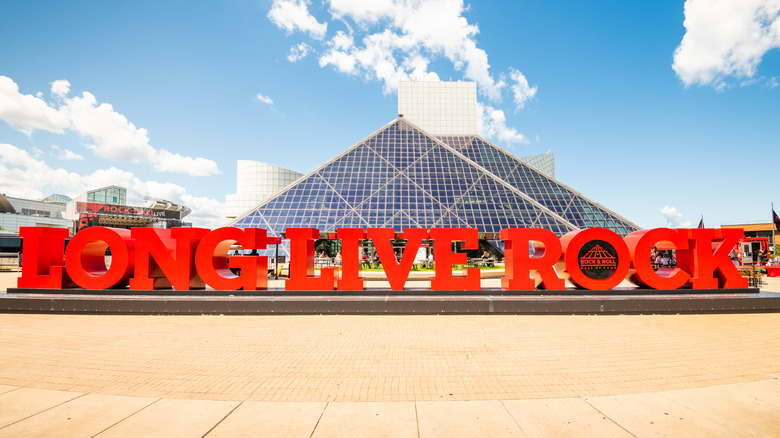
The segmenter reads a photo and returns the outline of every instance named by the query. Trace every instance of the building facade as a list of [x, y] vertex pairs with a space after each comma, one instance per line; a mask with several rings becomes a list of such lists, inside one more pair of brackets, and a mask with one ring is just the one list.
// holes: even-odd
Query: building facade
[[257, 161], [245, 160], [237, 160], [237, 193], [226, 195], [226, 218], [231, 219], [265, 201], [304, 175], [299, 172], [270, 164]]
[[[237, 217], [229, 226], [266, 228], [273, 235], [281, 235], [287, 227], [314, 227], [323, 232], [334, 232], [341, 227], [388, 227], [400, 232], [405, 228], [464, 227], [480, 229], [480, 238], [503, 251], [503, 243], [498, 240], [499, 230], [506, 228], [545, 228], [560, 236], [570, 231], [582, 228], [603, 227], [625, 235], [640, 228], [636, 225], [479, 136], [469, 128], [456, 129], [436, 117], [417, 120], [430, 125], [431, 130], [453, 129], [456, 133], [433, 133], [407, 119], [406, 113], [415, 114], [415, 105], [437, 113], [438, 104], [446, 105], [453, 100], [440, 99], [438, 92], [428, 93], [426, 84], [411, 104], [401, 105], [409, 88], [414, 88], [414, 84], [399, 86], [399, 117], [280, 192]], [[449, 120], [471, 120], [441, 109]], [[473, 105], [459, 105], [463, 112], [476, 108], [476, 92], [473, 92]]]
[[58, 200], [52, 200], [52, 197], [46, 198], [50, 200], [32, 200], [0, 195], [0, 226], [4, 230], [10, 233], [18, 233], [19, 227], [32, 227], [36, 226], [64, 228], [71, 229], [72, 222], [65, 217], [66, 202], [61, 201], [67, 198], [62, 195], [56, 195]]
[[430, 81], [401, 81], [398, 88], [398, 114], [413, 124], [420, 127], [430, 134], [435, 135], [478, 135], [478, 116], [476, 83], [459, 81], [454, 82]]
[[738, 228], [743, 230], [745, 237], [751, 238], [766, 238], [769, 245], [768, 251], [776, 254], [776, 242], [778, 231], [771, 221], [767, 223], [758, 223], [736, 224], [721, 225], [721, 228]]
[[148, 227], [168, 228], [188, 226], [181, 220], [191, 212], [189, 207], [161, 199], [150, 197], [145, 197], [141, 206], [130, 206], [126, 205], [127, 193], [126, 188], [115, 186], [108, 186], [85, 192], [68, 202], [65, 217], [71, 220], [74, 225], [74, 232], [90, 226], [104, 226], [117, 228]]

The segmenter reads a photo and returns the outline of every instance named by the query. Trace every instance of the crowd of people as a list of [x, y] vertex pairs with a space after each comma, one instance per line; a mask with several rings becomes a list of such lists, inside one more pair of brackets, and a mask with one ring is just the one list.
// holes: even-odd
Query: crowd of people
[[661, 268], [667, 268], [676, 267], [677, 262], [676, 257], [676, 252], [673, 250], [659, 250], [654, 246], [651, 251], [651, 262], [655, 271]]
[[[361, 249], [358, 256], [361, 268], [366, 269], [377, 269], [382, 267], [382, 263], [377, 253], [370, 253]], [[315, 261], [315, 265], [321, 265], [325, 264], [330, 265], [341, 266], [342, 258], [342, 254], [339, 250], [335, 256], [331, 257], [324, 251], [322, 251], [316, 255]], [[429, 253], [425, 259], [418, 259], [414, 261], [415, 265], [420, 265], [433, 266], [433, 254]], [[402, 251], [396, 251], [395, 254], [396, 261], [400, 263], [402, 255]]]

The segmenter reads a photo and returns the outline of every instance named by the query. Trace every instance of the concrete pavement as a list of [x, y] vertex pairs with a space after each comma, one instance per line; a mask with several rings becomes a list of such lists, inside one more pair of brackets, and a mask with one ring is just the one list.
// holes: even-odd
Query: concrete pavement
[[[186, 316], [0, 315], [0, 436], [209, 436], [419, 436], [779, 436], [780, 427], [780, 314], [603, 316]], [[780, 279], [769, 279], [765, 289], [780, 292]]]

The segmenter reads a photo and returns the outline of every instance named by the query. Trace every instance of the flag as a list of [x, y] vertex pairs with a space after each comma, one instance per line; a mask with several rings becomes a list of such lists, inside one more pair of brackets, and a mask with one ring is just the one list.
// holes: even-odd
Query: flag
[[776, 212], [772, 208], [773, 222], [774, 226], [780, 229], [780, 218]]
[[697, 228], [705, 228], [703, 221], [703, 215], [699, 223]]

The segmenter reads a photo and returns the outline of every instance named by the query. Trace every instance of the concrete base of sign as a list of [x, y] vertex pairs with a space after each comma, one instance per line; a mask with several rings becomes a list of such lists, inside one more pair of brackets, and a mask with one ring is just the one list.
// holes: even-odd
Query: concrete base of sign
[[483, 289], [479, 291], [433, 291], [426, 289], [407, 289], [402, 291], [370, 290], [355, 292], [327, 291], [312, 291], [298, 292], [279, 290], [256, 291], [252, 292], [203, 290], [195, 291], [154, 290], [146, 291], [110, 290], [40, 290], [9, 288], [6, 295], [0, 295], [0, 312], [27, 313], [143, 314], [183, 315], [187, 314], [284, 315], [307, 314], [661, 314], [690, 313], [763, 312], [780, 312], [780, 293], [762, 292], [755, 288], [743, 289], [688, 290], [664, 291], [637, 289], [617, 289], [602, 291], [571, 289], [563, 291], [503, 291], [499, 289]]

